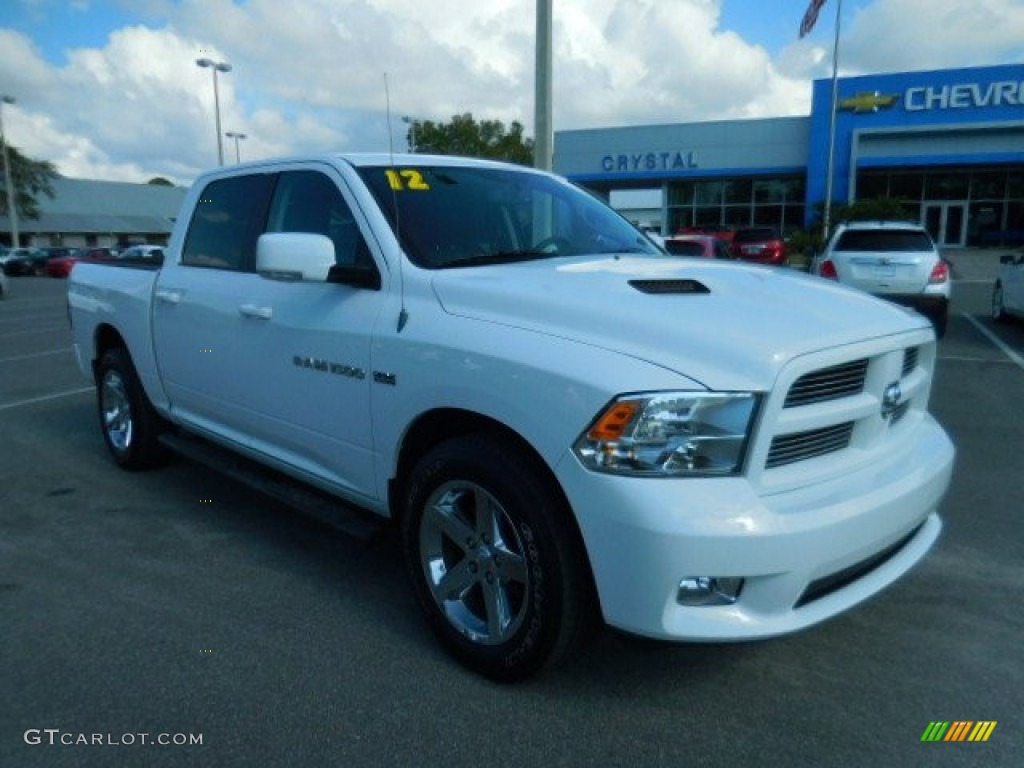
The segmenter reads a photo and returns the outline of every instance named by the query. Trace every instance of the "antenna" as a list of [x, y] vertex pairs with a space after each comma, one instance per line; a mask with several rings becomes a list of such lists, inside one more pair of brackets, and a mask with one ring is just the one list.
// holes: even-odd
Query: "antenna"
[[[398, 272], [400, 296], [400, 310], [397, 325], [397, 332], [401, 333], [408, 320], [408, 313], [405, 307], [404, 286], [404, 255], [401, 251], [401, 246], [398, 202], [396, 189], [391, 185], [396, 240], [399, 244], [400, 250], [398, 257]], [[389, 161], [393, 173], [395, 170], [393, 140], [393, 133], [391, 117], [389, 84], [387, 72], [384, 72], [384, 78]]]

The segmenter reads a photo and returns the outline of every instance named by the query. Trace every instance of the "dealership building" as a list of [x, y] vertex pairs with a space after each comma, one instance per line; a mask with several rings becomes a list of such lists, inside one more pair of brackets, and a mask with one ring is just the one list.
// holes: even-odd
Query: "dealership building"
[[831, 198], [834, 205], [879, 197], [898, 197], [904, 201], [909, 217], [923, 223], [942, 246], [950, 247], [1024, 244], [1024, 64], [838, 78], [834, 100], [831, 79], [814, 81], [810, 116], [565, 131], [555, 133], [554, 170], [603, 196], [628, 195], [628, 190], [660, 190], [660, 206], [646, 211], [643, 219], [669, 234], [688, 227], [773, 226], [787, 233], [819, 222], [829, 175], [829, 154], [832, 147]]

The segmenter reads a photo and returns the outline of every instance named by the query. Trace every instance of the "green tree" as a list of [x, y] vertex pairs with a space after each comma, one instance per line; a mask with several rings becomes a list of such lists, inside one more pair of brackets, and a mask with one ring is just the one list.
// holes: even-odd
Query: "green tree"
[[[7, 156], [10, 162], [12, 185], [14, 189], [15, 206], [19, 220], [37, 219], [39, 215], [38, 202], [39, 195], [44, 194], [51, 198], [54, 198], [53, 182], [59, 175], [51, 162], [32, 159], [22, 154], [15, 146], [7, 145]], [[8, 210], [6, 184], [0, 184], [0, 215], [6, 215]], [[0, 152], [0, 163], [4, 157]]]
[[834, 222], [851, 221], [882, 220], [912, 220], [913, 218], [905, 200], [901, 198], [883, 196], [861, 200], [845, 205], [832, 206], [831, 217]]
[[453, 155], [495, 159], [530, 166], [533, 162], [533, 140], [525, 137], [523, 125], [515, 120], [507, 127], [499, 120], [485, 120], [477, 122], [469, 112], [453, 116], [449, 123], [435, 123], [431, 121], [413, 121], [406, 135], [410, 151], [419, 153]]
[[150, 185], [167, 186], [173, 186], [173, 183], [167, 179], [163, 177], [158, 176], [151, 179], [146, 183]]

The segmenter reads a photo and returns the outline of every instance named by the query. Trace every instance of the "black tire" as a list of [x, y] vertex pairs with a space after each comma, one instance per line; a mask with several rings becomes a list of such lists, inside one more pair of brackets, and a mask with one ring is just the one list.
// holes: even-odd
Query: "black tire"
[[524, 679], [578, 647], [589, 634], [596, 620], [596, 600], [582, 541], [563, 502], [528, 456], [509, 441], [493, 435], [479, 434], [452, 439], [435, 447], [415, 467], [408, 482], [401, 528], [404, 558], [417, 598], [431, 628], [447, 650], [464, 666], [495, 681], [510, 682]]
[[1008, 322], [1010, 318], [1005, 309], [1003, 294], [1003, 289], [1001, 283], [997, 282], [993, 288], [991, 304], [991, 315], [992, 319], [998, 322]]
[[97, 402], [101, 431], [108, 448], [116, 463], [124, 469], [139, 470], [153, 467], [165, 461], [167, 452], [158, 440], [160, 433], [168, 427], [148, 401], [127, 351], [120, 347], [107, 351], [102, 357], [96, 371]]
[[932, 322], [937, 339], [941, 339], [946, 335], [948, 324], [948, 308], [944, 308], [941, 312], [935, 314], [932, 318]]

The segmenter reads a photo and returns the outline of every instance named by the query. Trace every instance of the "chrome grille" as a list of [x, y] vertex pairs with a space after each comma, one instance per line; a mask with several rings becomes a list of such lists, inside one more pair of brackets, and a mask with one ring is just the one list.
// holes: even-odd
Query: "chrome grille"
[[907, 347], [904, 351], [901, 373], [901, 377], [906, 377], [917, 367], [919, 347]]
[[813, 371], [802, 376], [795, 381], [787, 394], [784, 407], [795, 407], [842, 398], [858, 394], [863, 390], [868, 364], [867, 358]]
[[821, 428], [776, 436], [772, 441], [765, 465], [768, 469], [820, 456], [844, 449], [849, 445], [854, 426], [853, 421]]
[[910, 408], [911, 403], [909, 400], [905, 400], [899, 404], [892, 413], [889, 422], [890, 426], [894, 425], [902, 419], [906, 415]]

